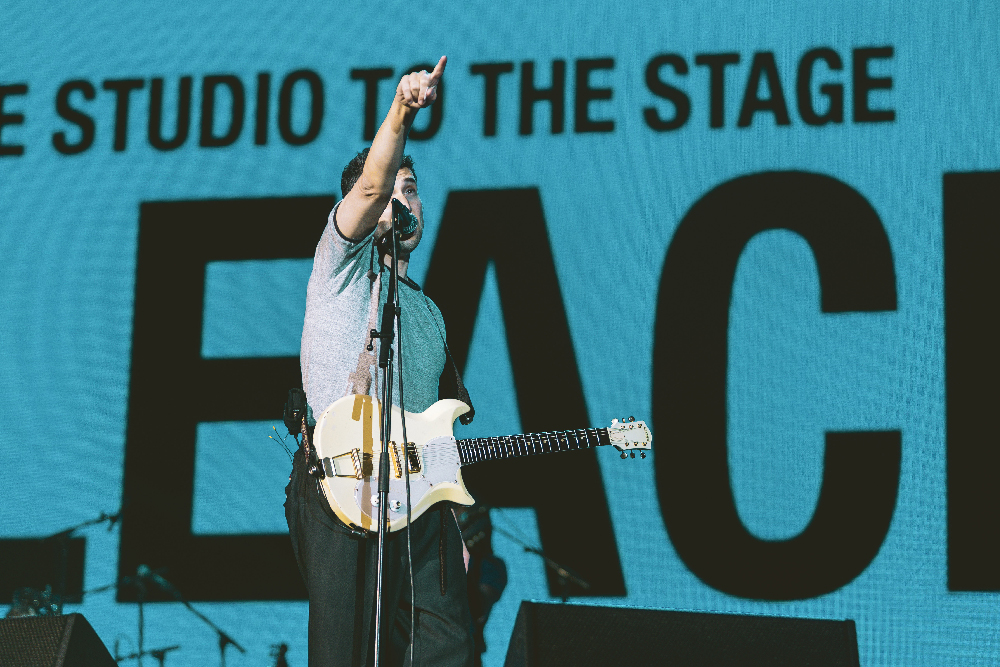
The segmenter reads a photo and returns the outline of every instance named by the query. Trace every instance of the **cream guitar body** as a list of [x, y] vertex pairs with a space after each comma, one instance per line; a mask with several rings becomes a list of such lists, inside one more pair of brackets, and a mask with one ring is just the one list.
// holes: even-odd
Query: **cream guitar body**
[[[446, 398], [435, 403], [422, 413], [406, 413], [406, 428], [409, 445], [403, 446], [401, 411], [394, 405], [391, 412], [390, 473], [388, 500], [389, 531], [398, 531], [407, 525], [406, 475], [408, 470], [412, 503], [411, 519], [416, 519], [437, 502], [446, 501], [471, 506], [475, 501], [465, 488], [461, 471], [462, 466], [489, 460], [580, 449], [609, 444], [620, 450], [623, 458], [636, 456], [632, 449], [650, 449], [651, 435], [643, 422], [615, 420], [608, 429], [583, 429], [559, 432], [474, 439], [457, 441], [453, 435], [453, 421], [470, 409], [465, 403]], [[320, 483], [330, 508], [346, 525], [374, 533], [378, 528], [378, 476], [381, 442], [379, 404], [368, 395], [349, 395], [335, 402], [321, 414], [314, 429], [313, 444], [322, 474]]]
[[[350, 395], [337, 401], [324, 411], [317, 422], [313, 437], [318, 459], [325, 475], [321, 481], [329, 506], [344, 523], [368, 531], [376, 531], [378, 527], [378, 476], [381, 438], [379, 404], [368, 395]], [[469, 506], [475, 502], [462, 483], [459, 453], [453, 433], [453, 421], [470, 408], [454, 398], [437, 402], [424, 412], [406, 415], [407, 436], [412, 443], [421, 443], [422, 447], [415, 453], [413, 444], [409, 449], [410, 489], [414, 504], [411, 515], [414, 520], [436, 502], [449, 501]], [[391, 432], [397, 440], [390, 447], [389, 532], [405, 528], [407, 519], [405, 480], [403, 476], [402, 425], [400, 410], [394, 406], [391, 413], [392, 425]]]

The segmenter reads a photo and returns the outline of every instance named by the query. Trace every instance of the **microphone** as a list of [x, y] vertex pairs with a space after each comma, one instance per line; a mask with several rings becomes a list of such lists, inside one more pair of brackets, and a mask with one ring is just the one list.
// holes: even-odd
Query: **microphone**
[[418, 224], [418, 220], [405, 205], [395, 198], [392, 201], [393, 211], [393, 215], [395, 219], [396, 229], [400, 234], [405, 235], [411, 234], [416, 231]]
[[106, 515], [102, 513], [102, 518], [108, 522], [108, 526], [107, 531], [112, 532], [116, 523], [117, 523], [121, 520], [122, 512], [121, 508], [117, 513], [112, 515]]
[[177, 597], [180, 595], [176, 588], [156, 571], [154, 571], [145, 564], [140, 564], [137, 568], [136, 577], [141, 580], [149, 581], [169, 593]]

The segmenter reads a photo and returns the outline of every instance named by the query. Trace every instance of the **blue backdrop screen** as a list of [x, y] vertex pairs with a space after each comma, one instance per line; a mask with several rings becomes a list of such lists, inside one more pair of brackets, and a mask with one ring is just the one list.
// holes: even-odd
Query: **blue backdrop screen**
[[[607, 508], [598, 547], [614, 557], [599, 563], [598, 593], [572, 602], [856, 620], [862, 665], [988, 665], [999, 660], [1000, 501], [991, 488], [1000, 469], [988, 420], [999, 393], [975, 379], [998, 369], [986, 319], [995, 306], [1000, 147], [1000, 6], [991, 3], [721, 2], [685, 3], [431, 3], [173, 3], [168, 6], [7, 2], [0, 9], [0, 418], [6, 438], [0, 470], [0, 540], [43, 537], [122, 505], [140, 358], [217, 364], [297, 356], [311, 259], [300, 251], [229, 251], [255, 235], [322, 229], [323, 214], [300, 220], [291, 204], [241, 228], [238, 218], [204, 238], [187, 222], [171, 228], [169, 204], [193, 201], [210, 224], [216, 202], [285, 197], [322, 212], [339, 196], [339, 173], [382, 119], [401, 73], [449, 55], [441, 102], [418, 118], [407, 150], [415, 159], [427, 229], [410, 276], [445, 292], [453, 277], [435, 253], [466, 226], [489, 261], [466, 341], [465, 378], [478, 413], [460, 437], [518, 433], [530, 427], [513, 341], [528, 323], [513, 311], [549, 252], [587, 420], [596, 427], [628, 414], [648, 421], [655, 435], [651, 458], [621, 461], [615, 451], [599, 451], [592, 487]], [[286, 532], [282, 504], [289, 463], [273, 436], [286, 387], [279, 386], [272, 416], [236, 409], [194, 418], [166, 406], [155, 419], [164, 440], [156, 456], [170, 460], [173, 442], [194, 443], [193, 466], [171, 489], [188, 489], [191, 536], [277, 535]], [[305, 664], [307, 604], [278, 594], [234, 596], [205, 593], [196, 605], [248, 649], [228, 657], [236, 665], [264, 664], [271, 645], [286, 641], [291, 665]], [[542, 521], [531, 506], [494, 509], [494, 549], [507, 562], [511, 580], [487, 627], [485, 665], [501, 666], [519, 601], [552, 597], [543, 564], [510, 537], [538, 546]], [[216, 659], [216, 637], [179, 604], [147, 605], [146, 646], [183, 645], [168, 661], [178, 667]], [[68, 609], [83, 612], [106, 642], [134, 651], [137, 605], [110, 592], [89, 594]], [[126, 532], [85, 529], [84, 590], [113, 583], [131, 558]], [[836, 471], [850, 508], [833, 552], [802, 545]], [[474, 202], [498, 191], [513, 219], [484, 229], [456, 197]], [[523, 262], [493, 249], [523, 226], [549, 245]], [[139, 340], [143, 321], [194, 325], [199, 348], [162, 335]], [[188, 319], [170, 304], [193, 274], [202, 308]], [[587, 524], [573, 498], [548, 509]], [[533, 380], [547, 392], [562, 385], [543, 365]], [[536, 349], [560, 343], [539, 331]], [[159, 236], [139, 234], [154, 215]], [[561, 548], [583, 550], [584, 537]]]

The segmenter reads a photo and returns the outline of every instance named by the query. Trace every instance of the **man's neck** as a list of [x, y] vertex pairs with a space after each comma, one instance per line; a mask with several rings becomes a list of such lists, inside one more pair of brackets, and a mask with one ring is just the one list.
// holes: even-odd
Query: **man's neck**
[[[397, 273], [400, 278], [406, 278], [408, 266], [408, 255], [401, 254], [398, 260], [398, 268]], [[392, 265], [392, 257], [389, 255], [383, 255], [383, 264], [391, 269]]]

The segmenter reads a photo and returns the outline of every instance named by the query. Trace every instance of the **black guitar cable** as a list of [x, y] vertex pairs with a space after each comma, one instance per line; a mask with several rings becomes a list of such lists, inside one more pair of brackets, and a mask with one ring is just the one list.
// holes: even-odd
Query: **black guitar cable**
[[[404, 405], [403, 390], [403, 372], [401, 343], [402, 339], [401, 334], [397, 349], [397, 359], [399, 371], [400, 408], [403, 439], [402, 452], [406, 494], [407, 536], [407, 555], [411, 597], [410, 656], [410, 664], [414, 665], [414, 650], [416, 630], [415, 625], [415, 594], [411, 545], [411, 526], [412, 514], [408, 443]], [[397, 310], [397, 332], [401, 330], [400, 325], [400, 312]]]

